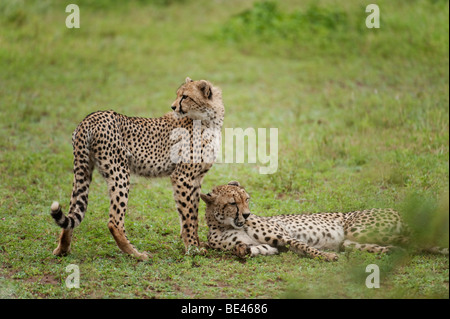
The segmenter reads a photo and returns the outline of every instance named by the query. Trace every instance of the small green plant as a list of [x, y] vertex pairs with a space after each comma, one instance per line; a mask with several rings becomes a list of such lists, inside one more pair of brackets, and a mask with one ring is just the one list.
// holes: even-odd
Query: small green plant
[[412, 242], [420, 248], [449, 247], [449, 197], [448, 192], [438, 201], [433, 201], [419, 193], [412, 193], [407, 199], [404, 204], [404, 217], [411, 230]]

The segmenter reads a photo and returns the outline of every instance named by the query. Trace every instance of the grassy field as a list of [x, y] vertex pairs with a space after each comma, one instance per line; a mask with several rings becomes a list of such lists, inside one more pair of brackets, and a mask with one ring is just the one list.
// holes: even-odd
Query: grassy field
[[[278, 168], [275, 174], [261, 175], [258, 164], [216, 164], [204, 179], [203, 192], [232, 180], [239, 180], [252, 195], [252, 212], [262, 215], [330, 211], [347, 211], [375, 207], [391, 207], [399, 210], [417, 231], [416, 241], [448, 246], [449, 170], [449, 1], [419, 0], [379, 1], [381, 28], [367, 29], [365, 6], [374, 1], [292, 0], [275, 2], [208, 0], [110, 1], [79, 0], [68, 1], [1, 1], [0, 11], [0, 298], [449, 298], [449, 257], [401, 252], [382, 257], [360, 252], [343, 252], [335, 264], [302, 258], [290, 252], [274, 256], [240, 260], [228, 253], [210, 250], [206, 256], [185, 256], [179, 234], [179, 224], [169, 180], [133, 177], [126, 225], [128, 236], [138, 249], [148, 251], [153, 257], [144, 263], [121, 254], [107, 228], [108, 195], [105, 183], [96, 171], [91, 185], [88, 210], [84, 222], [75, 230], [71, 255], [61, 259], [52, 255], [60, 231], [49, 215], [51, 202], [57, 199], [67, 212], [72, 186], [72, 157], [71, 134], [79, 122], [92, 111], [110, 109], [132, 116], [157, 117], [169, 111], [175, 92], [186, 76], [209, 80], [222, 88], [226, 111], [224, 128], [278, 128]], [[65, 6], [72, 2], [80, 5], [81, 29], [67, 29]], [[65, 283], [68, 264], [78, 264], [80, 271], [80, 289], [67, 289]], [[365, 284], [367, 264], [380, 266], [380, 288], [368, 289]], [[203, 202], [199, 209], [201, 239], [205, 242], [207, 231]]]

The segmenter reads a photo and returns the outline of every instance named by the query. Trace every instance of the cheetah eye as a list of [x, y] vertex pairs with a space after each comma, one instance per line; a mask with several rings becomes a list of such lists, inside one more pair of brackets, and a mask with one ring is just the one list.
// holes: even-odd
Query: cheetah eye
[[185, 99], [189, 97], [186, 95], [182, 95], [182, 99]]
[[231, 202], [233, 203], [229, 203], [229, 204], [234, 206], [238, 204], [235, 202]]
[[247, 197], [246, 202], [249, 202], [250, 200], [250, 198], [248, 198]]

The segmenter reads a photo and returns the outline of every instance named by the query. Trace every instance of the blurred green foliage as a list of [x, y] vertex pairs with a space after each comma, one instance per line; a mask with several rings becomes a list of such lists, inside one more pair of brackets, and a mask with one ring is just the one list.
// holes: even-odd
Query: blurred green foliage
[[305, 11], [295, 11], [291, 13], [282, 12], [278, 7], [277, 3], [272, 1], [265, 1], [261, 2], [255, 2], [253, 7], [242, 12], [232, 17], [225, 25], [222, 30], [222, 36], [226, 39], [241, 41], [256, 37], [262, 40], [268, 40], [281, 37], [293, 41], [301, 41], [312, 36], [324, 37], [322, 41], [328, 41], [330, 32], [348, 31], [348, 17], [346, 13], [338, 8], [334, 7], [320, 7], [315, 4], [310, 5]]
[[[414, 6], [420, 10], [414, 10], [412, 20], [417, 22], [405, 25], [400, 18], [382, 3], [380, 3], [381, 9], [381, 29], [389, 29], [389, 35], [375, 29], [371, 32], [367, 32], [365, 20], [360, 18], [365, 12], [365, 6], [361, 3], [341, 6], [332, 4], [310, 3], [305, 4], [301, 9], [286, 11], [280, 10], [280, 2], [270, 1], [255, 2], [252, 7], [231, 17], [213, 37], [229, 42], [237, 42], [247, 47], [255, 42], [264, 43], [261, 47], [273, 53], [274, 49], [281, 55], [293, 58], [302, 58], [314, 55], [334, 55], [340, 57], [347, 57], [351, 55], [412, 57], [419, 53], [434, 56], [443, 54], [448, 51], [445, 38], [448, 33], [448, 24], [443, 20], [433, 19], [433, 13], [446, 10], [447, 1], [414, 1]], [[411, 1], [400, 1], [399, 7], [411, 5]], [[422, 26], [427, 23], [432, 23], [428, 29]], [[409, 40], [399, 42], [400, 37]]]

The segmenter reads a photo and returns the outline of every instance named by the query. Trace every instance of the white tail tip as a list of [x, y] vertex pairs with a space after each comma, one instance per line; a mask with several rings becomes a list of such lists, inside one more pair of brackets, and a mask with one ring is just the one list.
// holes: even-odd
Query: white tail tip
[[58, 210], [60, 206], [58, 202], [56, 201], [52, 203], [51, 208], [52, 211], [56, 211]]

